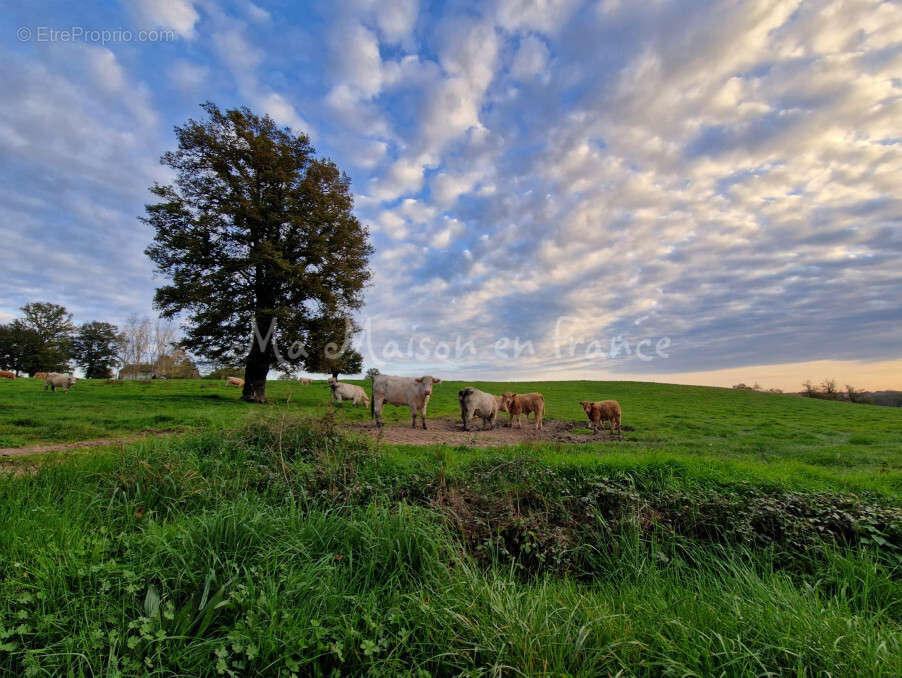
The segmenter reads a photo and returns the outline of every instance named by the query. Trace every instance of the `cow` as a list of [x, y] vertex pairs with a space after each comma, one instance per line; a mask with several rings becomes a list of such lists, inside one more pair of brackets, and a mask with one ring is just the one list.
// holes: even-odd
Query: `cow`
[[544, 397], [540, 393], [519, 394], [511, 392], [506, 392], [501, 396], [504, 409], [509, 412], [509, 422], [508, 426], [512, 427], [513, 418], [516, 417], [518, 422], [518, 428], [522, 428], [522, 421], [521, 417], [525, 414], [528, 422], [530, 413], [535, 414], [535, 426], [536, 430], [543, 429], [543, 420], [545, 408], [545, 404]]
[[312, 379], [303, 377], [302, 377], [298, 380], [301, 385], [311, 385], [312, 383]]
[[482, 419], [484, 430], [490, 423], [491, 429], [495, 427], [497, 417], [502, 405], [502, 398], [471, 387], [467, 387], [459, 391], [459, 401], [464, 430], [469, 430], [469, 423], [475, 416]]
[[593, 433], [597, 433], [599, 426], [604, 431], [604, 421], [610, 422], [609, 423], [611, 433], [613, 436], [615, 424], [617, 429], [620, 441], [623, 439], [622, 432], [622, 412], [619, 404], [615, 399], [595, 402], [583, 401], [579, 402], [592, 425]]
[[427, 429], [426, 420], [426, 413], [428, 402], [432, 393], [433, 385], [440, 384], [441, 380], [428, 375], [417, 378], [409, 378], [379, 374], [373, 378], [373, 397], [371, 403], [371, 417], [375, 417], [378, 428], [383, 426], [381, 414], [384, 403], [399, 406], [409, 405], [412, 419], [412, 428], [416, 428], [416, 416], [420, 415], [423, 429]]
[[370, 400], [365, 391], [362, 387], [356, 385], [339, 382], [331, 377], [328, 381], [331, 391], [331, 402], [340, 404], [345, 400], [351, 400], [354, 406], [362, 403], [367, 408], [370, 404]]
[[15, 380], [16, 376], [14, 372], [10, 371], [2, 370], [4, 371], [0, 371], [0, 378], [10, 379], [11, 380]]
[[38, 372], [33, 375], [33, 378], [41, 380], [45, 380], [49, 373], [45, 372]]
[[68, 393], [69, 388], [75, 384], [76, 378], [70, 375], [50, 372], [46, 375], [44, 390], [46, 391], [49, 387], [51, 391], [55, 392], [56, 387], [62, 387], [65, 393]]
[[234, 386], [238, 387], [243, 388], [244, 384], [244, 379], [236, 377], [230, 376], [226, 378], [226, 386]]

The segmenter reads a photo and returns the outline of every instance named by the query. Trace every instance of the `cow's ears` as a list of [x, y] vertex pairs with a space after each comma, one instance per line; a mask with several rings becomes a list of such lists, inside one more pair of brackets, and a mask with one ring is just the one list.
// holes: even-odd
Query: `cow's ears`
[[432, 378], [432, 383], [434, 384], [438, 384], [442, 383], [442, 379]]
[[424, 379], [425, 378], [421, 377], [419, 378], [415, 378], [415, 382], [418, 383], [423, 383]]

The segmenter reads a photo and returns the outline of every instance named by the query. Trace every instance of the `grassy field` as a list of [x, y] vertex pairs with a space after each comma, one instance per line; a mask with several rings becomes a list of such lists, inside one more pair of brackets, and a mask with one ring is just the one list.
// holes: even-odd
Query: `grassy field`
[[[368, 410], [329, 407], [327, 386], [271, 382], [271, 406], [247, 406], [220, 382], [78, 383], [68, 395], [44, 393], [37, 381], [0, 382], [0, 446], [20, 446], [172, 430], [178, 434], [115, 447], [4, 460], [0, 488], [0, 675], [563, 676], [902, 676], [902, 410], [720, 389], [623, 382], [476, 384], [487, 390], [542, 391], [552, 419], [580, 421], [579, 399], [618, 398], [630, 430], [624, 442], [543, 443], [501, 448], [390, 445], [348, 435], [341, 422], [369, 419]], [[430, 416], [455, 416], [458, 383], [436, 386]], [[386, 409], [388, 423], [408, 424], [406, 409]]]

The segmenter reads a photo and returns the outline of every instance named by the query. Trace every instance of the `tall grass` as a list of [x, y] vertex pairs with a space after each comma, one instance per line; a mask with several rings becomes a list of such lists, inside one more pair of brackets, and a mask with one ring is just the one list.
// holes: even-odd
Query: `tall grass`
[[[386, 456], [327, 428], [254, 426], [234, 434], [218, 432], [150, 443], [51, 464], [19, 477], [0, 473], [0, 675], [216, 676], [220, 675], [585, 676], [902, 676], [902, 590], [895, 561], [873, 545], [823, 541], [787, 560], [780, 551], [793, 545], [708, 539], [646, 523], [648, 499], [664, 492], [692, 498], [699, 482], [664, 472], [626, 477], [580, 467], [558, 467], [487, 451], [450, 469], [441, 453], [412, 458], [392, 452]], [[592, 496], [598, 520], [580, 531], [574, 512], [584, 496]], [[486, 501], [463, 513], [467, 490]], [[717, 483], [700, 487], [707, 492], [727, 491]], [[600, 482], [601, 495], [583, 491]], [[605, 519], [604, 506], [621, 511]]]

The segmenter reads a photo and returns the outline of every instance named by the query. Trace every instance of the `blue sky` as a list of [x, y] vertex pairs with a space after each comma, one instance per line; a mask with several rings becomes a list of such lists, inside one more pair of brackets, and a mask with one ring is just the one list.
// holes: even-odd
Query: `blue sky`
[[[138, 221], [151, 183], [170, 179], [157, 158], [174, 145], [173, 126], [202, 114], [197, 104], [246, 105], [312, 137], [319, 152], [335, 160], [351, 177], [358, 215], [373, 231], [375, 280], [361, 318], [382, 371], [494, 378], [619, 376], [652, 379], [734, 370], [754, 382], [761, 366], [780, 365], [790, 381], [831, 375], [806, 373], [801, 364], [883, 366], [875, 373], [902, 383], [902, 227], [902, 5], [889, 2], [602, 2], [502, 0], [468, 3], [403, 0], [304, 3], [201, 0], [138, 0], [120, 3], [3, 3], [0, 48], [4, 89], [0, 111], [0, 322], [10, 319], [27, 300], [64, 303], [80, 322], [152, 313], [153, 267], [143, 254], [152, 234]], [[50, 30], [114, 31], [109, 37], [52, 38]], [[157, 31], [163, 38], [141, 41], [139, 31]], [[476, 348], [454, 356], [459, 340]], [[514, 357], [514, 339], [528, 347]]]

